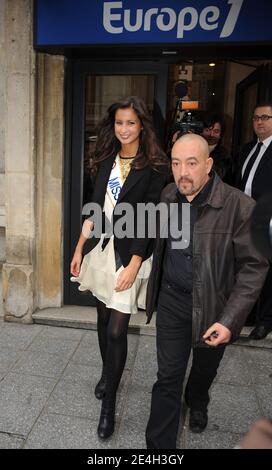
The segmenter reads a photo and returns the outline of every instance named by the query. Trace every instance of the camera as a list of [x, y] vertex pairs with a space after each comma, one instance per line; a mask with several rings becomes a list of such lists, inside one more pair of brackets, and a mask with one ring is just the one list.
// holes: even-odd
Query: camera
[[176, 105], [173, 117], [170, 124], [168, 136], [167, 141], [167, 148], [169, 152], [172, 146], [176, 139], [187, 133], [194, 133], [201, 134], [204, 127], [204, 123], [196, 118], [195, 111], [199, 110], [198, 109], [198, 101], [190, 100], [186, 97], [188, 89], [187, 82], [186, 80], [182, 80], [177, 83], [175, 87], [175, 93], [177, 97]]
[[185, 111], [183, 116], [180, 121], [176, 121], [173, 126], [173, 132], [180, 131], [180, 135], [191, 132], [201, 134], [204, 126], [204, 122], [197, 120], [194, 114], [194, 110], [198, 108], [198, 101], [190, 101], [186, 100], [186, 101], [180, 100], [180, 109]]

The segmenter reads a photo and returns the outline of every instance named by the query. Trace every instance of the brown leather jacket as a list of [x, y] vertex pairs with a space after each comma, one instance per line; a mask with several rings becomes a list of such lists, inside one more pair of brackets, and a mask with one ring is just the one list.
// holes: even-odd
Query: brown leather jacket
[[[231, 330], [233, 340], [238, 336], [248, 315], [253, 307], [259, 295], [268, 270], [268, 263], [253, 246], [250, 235], [250, 222], [251, 214], [255, 204], [253, 200], [240, 191], [222, 182], [220, 178], [215, 174], [213, 186], [206, 202], [198, 207], [198, 217], [194, 226], [193, 243], [193, 315], [192, 346], [205, 346], [201, 339], [206, 330], [215, 322], [219, 322]], [[157, 237], [153, 258], [153, 265], [147, 289], [147, 303], [146, 307], [147, 323], [149, 323], [155, 309], [160, 288], [163, 256], [165, 247], [165, 238]], [[171, 183], [162, 192], [161, 201], [169, 204], [177, 201], [176, 196], [177, 189], [175, 183]]]

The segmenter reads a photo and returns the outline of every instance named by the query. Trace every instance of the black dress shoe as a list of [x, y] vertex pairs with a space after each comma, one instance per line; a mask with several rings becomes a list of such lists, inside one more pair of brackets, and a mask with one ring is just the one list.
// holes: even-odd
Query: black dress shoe
[[251, 332], [249, 336], [250, 339], [259, 340], [264, 339], [271, 330], [271, 329], [266, 328], [264, 325], [260, 324], [261, 325], [256, 326]]
[[208, 416], [206, 411], [200, 410], [192, 409], [190, 410], [189, 425], [189, 429], [194, 433], [199, 433], [203, 432], [207, 425], [208, 421]]
[[98, 427], [97, 431], [99, 438], [103, 439], [107, 439], [108, 438], [113, 434], [114, 430], [114, 426], [115, 422], [114, 423], [115, 412], [114, 408], [103, 408], [103, 406], [102, 406], [100, 418]]
[[97, 399], [101, 400], [102, 399], [105, 397], [106, 387], [106, 376], [102, 374], [101, 378], [97, 384], [95, 388], [95, 392], [94, 392]]

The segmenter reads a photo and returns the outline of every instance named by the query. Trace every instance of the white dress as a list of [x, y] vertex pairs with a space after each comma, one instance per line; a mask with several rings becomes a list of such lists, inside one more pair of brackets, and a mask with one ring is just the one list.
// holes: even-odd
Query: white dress
[[[106, 305], [106, 307], [115, 309], [121, 312], [131, 314], [136, 314], [139, 308], [145, 309], [146, 290], [149, 276], [151, 271], [152, 256], [143, 262], [135, 280], [131, 288], [120, 292], [114, 290], [118, 276], [123, 269], [122, 265], [116, 272], [115, 254], [114, 249], [113, 234], [103, 252], [101, 248], [103, 241], [103, 235], [98, 244], [89, 253], [85, 255], [81, 267], [79, 277], [71, 277], [71, 282], [77, 282], [81, 285], [77, 288], [81, 291], [90, 290], [92, 294]], [[106, 216], [110, 221], [114, 206], [109, 190], [108, 189], [105, 196], [104, 211]]]

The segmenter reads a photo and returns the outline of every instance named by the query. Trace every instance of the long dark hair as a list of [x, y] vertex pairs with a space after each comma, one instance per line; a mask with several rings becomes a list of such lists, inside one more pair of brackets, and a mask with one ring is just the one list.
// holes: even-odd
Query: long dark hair
[[221, 128], [220, 137], [220, 139], [221, 141], [223, 137], [225, 132], [225, 122], [223, 116], [220, 114], [215, 113], [211, 113], [204, 116], [203, 119], [204, 128], [208, 128], [212, 127], [217, 123], [219, 123]]
[[141, 98], [134, 96], [130, 96], [119, 101], [111, 105], [107, 110], [107, 114], [101, 122], [99, 128], [95, 148], [91, 158], [91, 171], [95, 174], [100, 163], [121, 150], [121, 142], [116, 138], [114, 129], [116, 110], [123, 109], [132, 108], [137, 115], [141, 123], [142, 130], [139, 136], [140, 143], [137, 154], [133, 160], [132, 168], [141, 169], [149, 165], [154, 169], [159, 171], [162, 166], [166, 166], [168, 162], [167, 158], [160, 146], [154, 128], [151, 118], [145, 103]]

